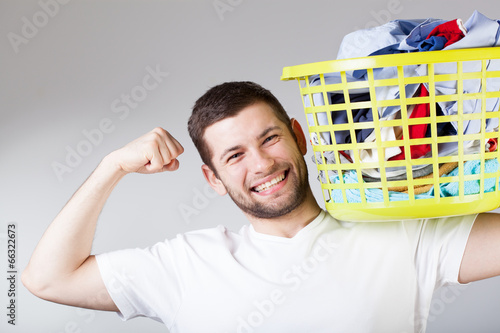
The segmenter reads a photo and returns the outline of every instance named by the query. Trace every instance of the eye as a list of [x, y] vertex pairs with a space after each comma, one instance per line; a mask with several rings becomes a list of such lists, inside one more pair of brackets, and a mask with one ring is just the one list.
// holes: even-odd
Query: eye
[[243, 154], [241, 153], [236, 153], [230, 156], [229, 157], [227, 160], [228, 161], [230, 161], [236, 158], [237, 158]]
[[267, 143], [272, 141], [278, 137], [278, 135], [272, 135], [268, 137], [264, 140], [263, 144], [264, 143]]

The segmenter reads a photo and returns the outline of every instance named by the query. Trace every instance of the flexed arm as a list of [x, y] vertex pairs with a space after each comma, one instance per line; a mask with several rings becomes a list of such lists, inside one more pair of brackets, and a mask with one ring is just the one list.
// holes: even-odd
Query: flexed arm
[[106, 156], [86, 181], [75, 193], [50, 225], [43, 235], [22, 275], [22, 283], [36, 296], [54, 302], [88, 308], [114, 311], [118, 310], [107, 292], [99, 272], [95, 258], [90, 253], [98, 217], [105, 203], [115, 186], [126, 174], [134, 172], [147, 174], [175, 170], [179, 167], [178, 156], [183, 152], [183, 148], [178, 141], [162, 128], [155, 129]]

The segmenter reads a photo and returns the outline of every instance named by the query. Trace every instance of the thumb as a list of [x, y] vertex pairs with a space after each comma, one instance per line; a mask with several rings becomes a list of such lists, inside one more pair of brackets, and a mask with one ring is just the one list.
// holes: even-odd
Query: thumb
[[179, 161], [177, 159], [173, 159], [167, 164], [163, 166], [162, 171], [174, 171], [178, 169], [179, 167]]

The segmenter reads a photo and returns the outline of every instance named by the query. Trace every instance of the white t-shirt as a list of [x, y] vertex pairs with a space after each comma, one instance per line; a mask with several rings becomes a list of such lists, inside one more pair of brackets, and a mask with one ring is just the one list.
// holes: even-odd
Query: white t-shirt
[[171, 332], [236, 332], [240, 333], [261, 332], [401, 332], [424, 332], [433, 292], [436, 288], [448, 284], [458, 284], [458, 274], [464, 250], [475, 215], [445, 218], [392, 222], [342, 224], [324, 211], [291, 239], [257, 233], [251, 225], [242, 227], [238, 234], [221, 227], [185, 233], [146, 249], [130, 249], [97, 255], [97, 262], [106, 287], [120, 311], [119, 315], [125, 320], [138, 316], [147, 316], [164, 323]]

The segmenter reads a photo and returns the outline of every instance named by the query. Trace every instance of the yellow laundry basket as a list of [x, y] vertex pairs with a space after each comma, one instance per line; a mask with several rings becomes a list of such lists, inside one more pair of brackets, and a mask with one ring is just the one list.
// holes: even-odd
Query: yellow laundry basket
[[[499, 169], [485, 170], [491, 161], [499, 164], [500, 150], [490, 146], [499, 140], [499, 128], [486, 130], [487, 124], [496, 122], [500, 116], [497, 103], [500, 96], [500, 89], [495, 88], [500, 76], [500, 47], [407, 53], [328, 61], [283, 68], [282, 80], [298, 80], [311, 137], [316, 138], [312, 145], [327, 211], [337, 219], [347, 221], [384, 221], [470, 214], [496, 209], [500, 204]], [[428, 116], [417, 118], [409, 117], [411, 106], [427, 104], [430, 111]], [[410, 133], [412, 126], [425, 124], [431, 134], [421, 138], [411, 138]], [[369, 109], [374, 119], [357, 123], [353, 118], [353, 110]], [[356, 132], [364, 129], [373, 130], [374, 140], [369, 142], [357, 142]], [[404, 158], [399, 160], [386, 159], [386, 151], [398, 146], [404, 153]], [[427, 155], [412, 159], [411, 146], [426, 145], [429, 149]], [[440, 135], [437, 127], [446, 123], [455, 124], [456, 135]], [[455, 175], [447, 176], [439, 174], [440, 166], [456, 163]], [[410, 95], [407, 88], [426, 85], [428, 92], [426, 96]], [[439, 187], [453, 185], [458, 191], [452, 196], [441, 196]], [[332, 123], [332, 115], [340, 110], [346, 114], [347, 121], [340, 123]], [[415, 170], [425, 167], [433, 169], [429, 177], [414, 177]], [[387, 141], [382, 134], [389, 128], [402, 134], [395, 139]], [[351, 102], [351, 96], [362, 91], [369, 96], [368, 100]], [[435, 192], [423, 196], [419, 195], [417, 189], [422, 186], [433, 187]], [[477, 173], [467, 174], [466, 163], [477, 163], [480, 169]], [[350, 134], [348, 142], [336, 142], [336, 135], [340, 131]], [[341, 94], [344, 103], [331, 103], [330, 94]], [[399, 96], [389, 98], [380, 92], [390, 89], [397, 90]], [[381, 116], [387, 108], [397, 109], [397, 116], [387, 117]], [[454, 152], [441, 156], [440, 151], [443, 146], [457, 148]], [[477, 184], [479, 191], [473, 194], [466, 192], [471, 182]], [[472, 133], [463, 130], [473, 121], [479, 130]], [[364, 80], [352, 80], [353, 71], [364, 73]], [[477, 91], [468, 91], [463, 88], [474, 82], [480, 87]], [[375, 173], [379, 176], [375, 180], [365, 181], [364, 175]], [[443, 113], [443, 105], [452, 105], [455, 112]], [[394, 169], [406, 175], [397, 179], [387, 176], [394, 174]], [[381, 70], [392, 71], [393, 76], [378, 76]], [[366, 152], [371, 153], [372, 159], [367, 161], [359, 157]], [[391, 189], [406, 186], [407, 193], [395, 192]], [[480, 111], [470, 112], [469, 105], [477, 105]], [[330, 136], [330, 143], [318, 139]], [[332, 156], [333, 160], [328, 161], [327, 156]], [[446, 90], [442, 86], [455, 88]], [[420, 74], [414, 75], [416, 68]], [[319, 121], [321, 114], [323, 122]]]

